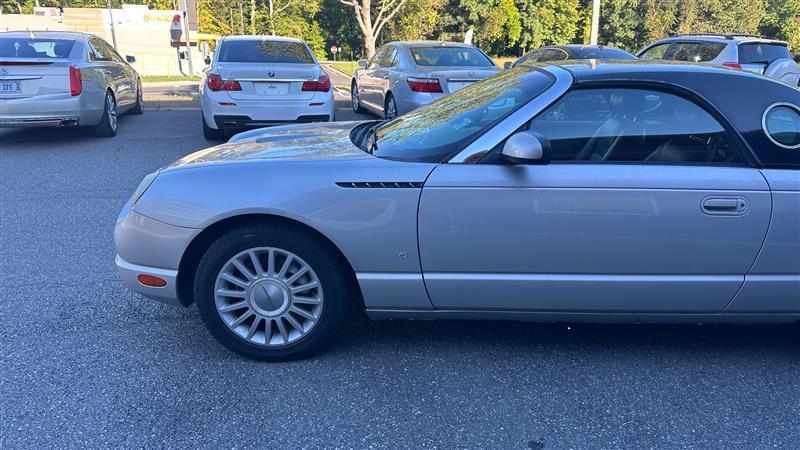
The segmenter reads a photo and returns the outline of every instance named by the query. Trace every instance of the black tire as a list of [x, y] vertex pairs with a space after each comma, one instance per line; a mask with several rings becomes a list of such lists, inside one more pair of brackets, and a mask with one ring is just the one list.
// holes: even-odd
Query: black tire
[[[100, 121], [93, 129], [95, 135], [99, 137], [112, 137], [117, 134], [118, 122], [118, 112], [115, 98], [111, 92], [107, 90], [104, 100], [104, 107], [103, 114]], [[112, 105], [113, 112], [109, 109], [109, 105]]]
[[139, 115], [143, 114], [143, 92], [140, 80], [137, 84], [137, 97], [136, 102], [130, 111], [130, 113], [135, 115]]
[[355, 113], [366, 113], [366, 110], [360, 105], [360, 101], [357, 95], [357, 85], [354, 80], [351, 84], [351, 106]]
[[[229, 349], [247, 358], [266, 361], [285, 361], [305, 358], [318, 353], [334, 341], [338, 330], [344, 319], [350, 290], [350, 279], [341, 263], [341, 257], [329, 243], [290, 226], [265, 224], [245, 226], [233, 229], [220, 236], [208, 249], [201, 259], [196, 273], [194, 290], [196, 303], [202, 319], [212, 336]], [[289, 251], [303, 259], [316, 273], [324, 294], [324, 303], [318, 322], [307, 334], [296, 341], [279, 347], [269, 347], [249, 342], [233, 333], [223, 321], [215, 306], [214, 293], [216, 278], [228, 260], [242, 251], [258, 247], [273, 247]]]
[[216, 129], [208, 127], [205, 117], [201, 112], [203, 135], [206, 140], [225, 140], [226, 138], [225, 130], [221, 129]]

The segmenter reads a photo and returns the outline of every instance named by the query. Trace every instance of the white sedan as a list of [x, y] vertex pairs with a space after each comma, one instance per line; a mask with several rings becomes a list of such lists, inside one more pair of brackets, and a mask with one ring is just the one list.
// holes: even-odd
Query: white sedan
[[302, 40], [290, 38], [269, 36], [230, 36], [221, 40], [200, 85], [203, 133], [206, 139], [215, 140], [224, 139], [227, 134], [244, 129], [295, 123], [324, 122], [334, 121], [334, 101], [331, 82], [320, 66], [309, 47]]

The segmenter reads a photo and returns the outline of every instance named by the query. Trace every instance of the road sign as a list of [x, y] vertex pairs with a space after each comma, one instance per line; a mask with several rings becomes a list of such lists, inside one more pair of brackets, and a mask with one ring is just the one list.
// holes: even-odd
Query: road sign
[[333, 45], [335, 46], [331, 46], [330, 51], [334, 54], [338, 53], [339, 50], [337, 46]]
[[181, 21], [181, 15], [176, 13], [173, 17], [172, 22], [170, 28], [170, 34], [172, 42], [178, 42], [182, 36], [183, 32]]

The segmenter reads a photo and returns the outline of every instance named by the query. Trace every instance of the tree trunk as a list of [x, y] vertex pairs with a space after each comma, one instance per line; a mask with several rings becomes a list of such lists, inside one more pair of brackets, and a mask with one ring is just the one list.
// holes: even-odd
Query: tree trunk
[[251, 6], [250, 27], [250, 34], [256, 34], [256, 2], [255, 0], [251, 0]]
[[373, 36], [364, 35], [364, 40], [366, 56], [367, 60], [371, 60], [375, 53], [376, 49], [375, 37]]

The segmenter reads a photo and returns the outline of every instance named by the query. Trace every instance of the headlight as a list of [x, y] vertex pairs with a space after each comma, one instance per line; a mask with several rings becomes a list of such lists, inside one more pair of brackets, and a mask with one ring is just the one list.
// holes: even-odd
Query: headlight
[[135, 205], [140, 198], [155, 180], [159, 173], [160, 172], [156, 171], [145, 176], [137, 188], [134, 192], [131, 198], [131, 206]]

